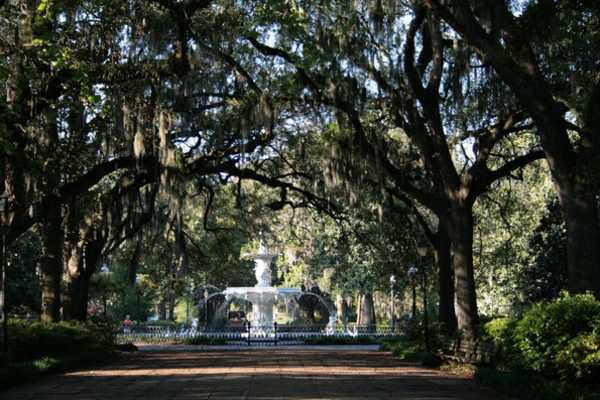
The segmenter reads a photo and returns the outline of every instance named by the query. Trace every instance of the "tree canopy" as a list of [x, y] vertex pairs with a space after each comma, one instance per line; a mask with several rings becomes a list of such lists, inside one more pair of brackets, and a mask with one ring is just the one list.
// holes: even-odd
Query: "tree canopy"
[[[245, 1], [222, 0], [148, 1], [77, 0], [68, 2], [9, 0], [0, 4], [0, 80], [4, 94], [0, 99], [0, 192], [8, 200], [1, 227], [7, 246], [9, 307], [12, 313], [39, 312], [44, 321], [87, 319], [92, 304], [105, 296], [119, 315], [134, 308], [139, 319], [149, 316], [151, 306], [172, 319], [178, 305], [194, 302], [208, 286], [252, 285], [249, 261], [240, 256], [256, 245], [259, 231], [281, 254], [276, 263], [281, 283], [308, 286], [341, 298], [357, 295], [373, 303], [373, 293], [389, 290], [391, 274], [400, 277], [395, 288], [401, 293], [409, 284], [408, 267], [417, 266], [430, 277], [428, 285], [442, 329], [477, 336], [480, 315], [509, 314], [538, 299], [556, 297], [561, 289], [600, 294], [600, 229], [598, 225], [599, 83], [597, 52], [600, 42], [600, 11], [595, 1], [323, 1], [299, 0]], [[425, 246], [431, 250], [421, 258], [416, 249]]]

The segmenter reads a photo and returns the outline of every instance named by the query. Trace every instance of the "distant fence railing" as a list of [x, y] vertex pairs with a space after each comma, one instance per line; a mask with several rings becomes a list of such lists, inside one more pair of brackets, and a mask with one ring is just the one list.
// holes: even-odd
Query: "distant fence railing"
[[241, 326], [218, 328], [202, 327], [202, 328], [159, 326], [146, 325], [142, 326], [133, 326], [119, 330], [116, 335], [117, 343], [176, 343], [213, 344], [217, 343], [228, 344], [277, 343], [299, 344], [308, 339], [335, 338], [383, 337], [401, 335], [400, 330], [388, 325], [359, 325], [355, 324], [337, 325], [290, 325], [256, 326], [246, 324]]

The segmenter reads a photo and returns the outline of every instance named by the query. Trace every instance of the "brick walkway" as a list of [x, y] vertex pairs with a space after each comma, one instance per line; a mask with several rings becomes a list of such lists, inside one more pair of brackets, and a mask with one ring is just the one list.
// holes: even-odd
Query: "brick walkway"
[[279, 399], [396, 399], [430, 400], [471, 399], [495, 399], [491, 393], [475, 385], [469, 380], [438, 371], [425, 369], [397, 361], [388, 353], [355, 350], [335, 351], [308, 349], [282, 349], [273, 348], [248, 351], [188, 352], [142, 352], [127, 355], [112, 365], [54, 376], [0, 393], [0, 400], [155, 400], [254, 399], [272, 400]]

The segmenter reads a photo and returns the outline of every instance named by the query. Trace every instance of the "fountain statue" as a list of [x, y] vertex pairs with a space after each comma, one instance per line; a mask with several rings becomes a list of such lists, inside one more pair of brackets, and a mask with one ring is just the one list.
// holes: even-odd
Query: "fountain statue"
[[252, 304], [252, 313], [250, 321], [251, 325], [255, 327], [261, 327], [265, 329], [271, 329], [274, 325], [274, 306], [280, 300], [286, 301], [291, 298], [295, 299], [304, 293], [298, 288], [277, 288], [271, 286], [272, 274], [271, 267], [271, 263], [276, 254], [270, 252], [266, 245], [261, 240], [257, 254], [250, 255], [254, 260], [254, 270], [257, 283], [254, 287], [229, 287], [221, 293], [225, 295], [227, 300], [234, 298], [242, 299]]

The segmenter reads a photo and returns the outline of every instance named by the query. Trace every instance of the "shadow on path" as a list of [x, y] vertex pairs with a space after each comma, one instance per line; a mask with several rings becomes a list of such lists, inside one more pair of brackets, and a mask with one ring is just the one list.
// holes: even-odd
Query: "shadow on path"
[[492, 393], [475, 385], [471, 380], [439, 371], [421, 368], [411, 364], [399, 362], [388, 353], [368, 351], [347, 351], [339, 352], [296, 349], [290, 350], [270, 348], [263, 351], [209, 352], [146, 352], [125, 355], [116, 362], [103, 367], [66, 373], [0, 393], [0, 399], [13, 400], [143, 400], [262, 399], [266, 400], [285, 399], [418, 399], [422, 400], [479, 399], [496, 399]]

